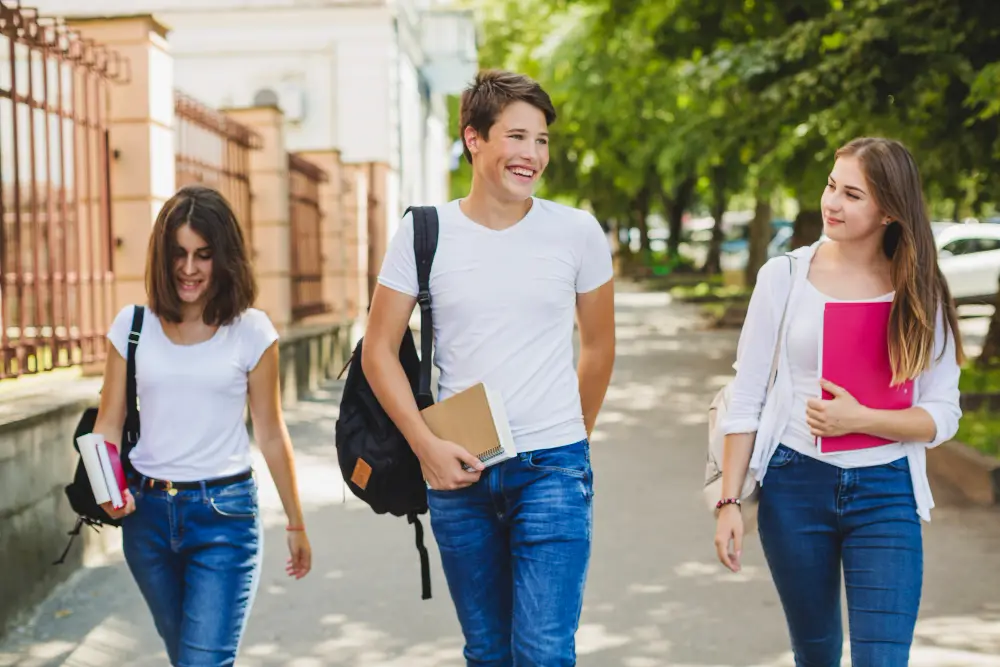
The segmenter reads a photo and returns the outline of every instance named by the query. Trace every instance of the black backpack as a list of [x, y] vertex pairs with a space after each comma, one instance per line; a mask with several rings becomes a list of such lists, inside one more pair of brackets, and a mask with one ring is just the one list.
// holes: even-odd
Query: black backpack
[[[87, 408], [79, 420], [73, 438], [73, 446], [79, 456], [73, 481], [65, 487], [65, 493], [73, 510], [78, 516], [75, 527], [69, 532], [70, 540], [62, 555], [54, 564], [63, 564], [74, 540], [85, 524], [97, 530], [104, 525], [119, 527], [122, 521], [111, 518], [96, 502], [86, 469], [79, 455], [78, 437], [93, 432], [98, 412], [98, 408]], [[126, 416], [121, 437], [121, 462], [127, 478], [134, 478], [134, 470], [129, 461], [129, 454], [139, 439], [140, 427], [137, 399], [135, 356], [141, 332], [145, 308], [141, 306], [134, 306], [132, 322], [127, 351], [126, 402]]]
[[[405, 516], [414, 527], [421, 568], [422, 600], [431, 598], [429, 558], [424, 542], [424, 531], [418, 516], [427, 512], [426, 485], [418, 459], [401, 433], [380, 405], [365, 376], [361, 363], [363, 338], [357, 345], [351, 357], [336, 424], [336, 443], [339, 465], [345, 482], [354, 494], [369, 505], [377, 513]], [[421, 311], [421, 357], [418, 358], [412, 332], [407, 327], [400, 344], [399, 359], [421, 410], [434, 403], [431, 387], [431, 364], [433, 333], [429, 279], [438, 239], [438, 217], [435, 207], [410, 207], [407, 211], [413, 214], [414, 244], [419, 290], [418, 301]]]

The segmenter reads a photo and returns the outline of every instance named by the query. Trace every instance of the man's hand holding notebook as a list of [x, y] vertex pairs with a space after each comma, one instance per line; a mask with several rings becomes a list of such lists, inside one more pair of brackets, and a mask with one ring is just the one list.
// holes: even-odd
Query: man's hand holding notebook
[[[475, 385], [421, 411], [424, 421], [435, 436], [445, 441], [457, 444], [484, 466], [488, 466], [513, 458], [517, 453], [501, 397], [481, 382]], [[463, 464], [468, 471], [470, 466]]]
[[449, 491], [464, 488], [478, 481], [481, 472], [486, 466], [459, 444], [432, 435], [434, 440], [414, 449], [418, 457], [427, 488], [436, 490]]

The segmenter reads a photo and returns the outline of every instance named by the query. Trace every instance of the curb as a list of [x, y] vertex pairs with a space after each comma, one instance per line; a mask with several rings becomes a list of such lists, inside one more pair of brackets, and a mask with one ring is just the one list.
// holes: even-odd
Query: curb
[[952, 440], [927, 450], [927, 459], [929, 472], [945, 480], [969, 501], [978, 505], [1000, 505], [1000, 460], [985, 455], [959, 441]]

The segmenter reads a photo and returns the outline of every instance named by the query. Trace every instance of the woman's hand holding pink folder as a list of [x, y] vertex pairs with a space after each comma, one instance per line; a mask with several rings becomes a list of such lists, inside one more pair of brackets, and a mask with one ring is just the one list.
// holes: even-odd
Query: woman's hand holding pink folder
[[831, 302], [826, 304], [820, 344], [820, 383], [823, 390], [822, 399], [809, 400], [807, 407], [807, 421], [817, 440], [820, 453], [860, 450], [890, 444], [891, 440], [859, 432], [858, 424], [862, 422], [866, 410], [903, 410], [913, 406], [913, 382], [909, 381], [893, 386], [888, 344], [888, 326], [892, 303], [888, 301], [870, 302]]

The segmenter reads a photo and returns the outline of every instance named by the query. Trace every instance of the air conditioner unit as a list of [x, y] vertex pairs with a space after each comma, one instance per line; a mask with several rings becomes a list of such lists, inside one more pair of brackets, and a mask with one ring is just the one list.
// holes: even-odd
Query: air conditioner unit
[[456, 94], [462, 91], [475, 76], [478, 68], [478, 41], [474, 16], [470, 10], [452, 10], [433, 9], [422, 12], [421, 19], [422, 47], [426, 58], [421, 71], [435, 93]]

